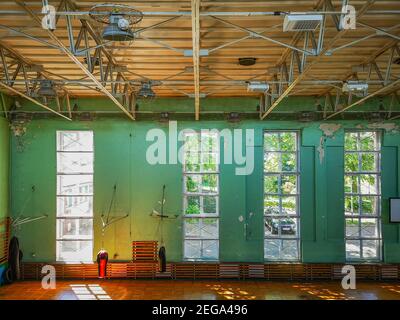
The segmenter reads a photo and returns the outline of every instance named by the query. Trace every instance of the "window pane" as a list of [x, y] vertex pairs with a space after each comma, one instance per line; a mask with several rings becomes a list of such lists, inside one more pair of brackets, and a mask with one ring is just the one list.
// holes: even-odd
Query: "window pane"
[[359, 219], [357, 218], [347, 218], [345, 219], [346, 225], [346, 236], [349, 237], [359, 237], [360, 235], [360, 231], [359, 226], [360, 228]]
[[284, 260], [297, 260], [299, 259], [298, 248], [298, 241], [294, 240], [282, 240], [282, 242], [281, 247], [282, 245], [281, 254], [281, 258]]
[[346, 259], [350, 260], [352, 259], [356, 259], [360, 258], [360, 240], [347, 240], [346, 243]]
[[184, 244], [184, 254], [186, 259], [193, 260], [218, 260], [218, 254], [219, 250], [218, 245], [218, 240], [186, 240]]
[[88, 262], [92, 261], [92, 254], [93, 250], [92, 241], [57, 241], [57, 261], [80, 262]]
[[345, 154], [345, 172], [358, 172], [359, 170], [359, 165], [358, 154], [356, 153], [347, 153], [349, 154]]
[[361, 197], [362, 205], [362, 214], [365, 215], [378, 215], [379, 213], [379, 200], [380, 198], [376, 196], [363, 196]]
[[360, 175], [360, 188], [361, 194], [379, 194], [378, 191], [378, 183], [377, 176], [375, 175], [369, 175], [364, 174]]
[[266, 219], [265, 217], [265, 236], [268, 237], [277, 237], [275, 236], [284, 237], [292, 237], [292, 238], [297, 236], [297, 219], [289, 218], [282, 218], [276, 219], [267, 217]]
[[218, 239], [218, 219], [203, 218], [199, 219], [195, 218], [186, 218], [185, 221], [185, 238], [198, 239]]
[[185, 152], [185, 161], [184, 163], [186, 172], [200, 172], [200, 154], [198, 153], [191, 153], [187, 152], [186, 154]]
[[200, 196], [187, 196], [186, 199], [186, 204], [185, 213], [188, 214], [199, 214], [201, 213], [200, 208]]
[[358, 150], [357, 143], [358, 139], [357, 138], [357, 133], [346, 133], [345, 136], [345, 150], [350, 151], [354, 151]]
[[93, 216], [93, 197], [89, 196], [85, 196], [77, 197], [57, 197], [57, 216]]
[[265, 176], [264, 180], [265, 188], [264, 188], [265, 193], [279, 194], [279, 176], [277, 175], [267, 175], [269, 176]]
[[266, 153], [264, 157], [264, 170], [267, 172], [280, 172], [280, 154], [278, 153]]
[[185, 139], [184, 150], [187, 152], [196, 153], [200, 153], [201, 149], [200, 148], [200, 139], [199, 135], [195, 134], [185, 134]]
[[357, 193], [359, 192], [358, 183], [358, 176], [356, 175], [345, 175], [345, 193]]
[[218, 178], [216, 174], [205, 174], [201, 175], [186, 175], [185, 180], [186, 178], [186, 192], [193, 193], [217, 193], [218, 191]]
[[363, 218], [361, 220], [361, 236], [364, 238], [377, 238], [379, 237], [378, 230], [378, 223], [377, 219]]
[[368, 259], [375, 259], [379, 257], [379, 253], [380, 243], [378, 240], [363, 240], [362, 243], [363, 249], [362, 247], [363, 258]]
[[266, 238], [264, 245], [264, 255], [265, 259], [272, 260], [299, 260], [298, 246], [298, 242], [295, 240], [267, 240]]
[[287, 196], [289, 197], [282, 197], [281, 202], [282, 200], [282, 209], [281, 214], [286, 215], [296, 215], [297, 213], [298, 208], [297, 207], [297, 197], [291, 197]]
[[280, 141], [281, 151], [296, 151], [296, 144], [297, 146], [296, 140], [297, 136], [296, 133], [292, 132], [282, 132], [280, 135]]
[[57, 180], [58, 178], [58, 195], [91, 195], [93, 192], [93, 175], [58, 175]]
[[279, 137], [278, 133], [265, 133], [264, 138], [264, 143], [266, 152], [267, 151], [278, 151], [279, 149]]
[[202, 241], [202, 256], [201, 258], [205, 260], [216, 260], [218, 259], [219, 245], [218, 241], [214, 240], [206, 240]]
[[216, 153], [218, 150], [218, 138], [216, 134], [203, 134], [202, 133], [200, 143], [201, 141], [201, 152], [204, 153]]
[[218, 159], [216, 153], [203, 153], [202, 156], [202, 167], [203, 172], [216, 172], [217, 170]]
[[360, 150], [363, 151], [376, 151], [380, 149], [377, 137], [377, 134], [374, 132], [360, 132]]
[[281, 193], [284, 194], [296, 194], [297, 192], [297, 176], [295, 175], [282, 175], [281, 178]]
[[296, 171], [296, 166], [297, 168], [296, 161], [296, 154], [294, 153], [282, 153], [282, 171], [285, 172], [291, 172]]
[[361, 156], [361, 170], [365, 172], [376, 172], [377, 170], [377, 162], [378, 164], [377, 154], [373, 153], [362, 153]]
[[359, 197], [357, 196], [346, 196], [345, 199], [345, 214], [348, 215], [358, 215], [359, 213]]
[[186, 259], [200, 259], [201, 257], [201, 241], [195, 240], [185, 240], [184, 243], [184, 255]]
[[57, 239], [64, 239], [62, 240], [71, 239], [92, 239], [93, 235], [93, 219], [57, 219]]
[[79, 173], [93, 173], [93, 153], [58, 153], [57, 156], [58, 159], [57, 162], [58, 173], [70, 174]]
[[203, 201], [203, 213], [208, 214], [217, 214], [217, 197], [213, 196], [204, 196], [202, 197]]
[[280, 213], [280, 197], [278, 196], [266, 196], [264, 200], [264, 211], [266, 215], [279, 215]]
[[58, 151], [93, 151], [93, 131], [64, 131], [62, 132], [57, 132], [58, 140]]

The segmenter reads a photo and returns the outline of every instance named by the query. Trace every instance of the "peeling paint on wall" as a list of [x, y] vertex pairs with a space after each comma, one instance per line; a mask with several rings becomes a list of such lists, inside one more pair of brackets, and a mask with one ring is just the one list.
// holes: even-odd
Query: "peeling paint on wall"
[[319, 128], [323, 133], [320, 139], [319, 145], [317, 149], [319, 156], [320, 163], [321, 165], [323, 161], [325, 156], [325, 143], [327, 138], [335, 138], [334, 135], [342, 126], [340, 124], [330, 123], [324, 123], [319, 126]]
[[399, 132], [399, 126], [395, 123], [389, 123], [382, 122], [378, 123], [372, 123], [367, 125], [367, 128], [372, 129], [383, 129], [388, 133], [395, 133]]
[[337, 132], [342, 126], [339, 124], [329, 123], [325, 123], [320, 125], [320, 130], [323, 131], [323, 136], [331, 138], [333, 138], [336, 131]]

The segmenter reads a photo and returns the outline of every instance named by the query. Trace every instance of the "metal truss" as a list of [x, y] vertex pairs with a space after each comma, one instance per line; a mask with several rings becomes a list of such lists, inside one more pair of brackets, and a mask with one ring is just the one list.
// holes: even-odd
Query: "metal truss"
[[[39, 83], [44, 80], [48, 80], [52, 81], [46, 74], [43, 69], [42, 66], [33, 64], [12, 49], [0, 42], [0, 58], [2, 77], [2, 82], [0, 82], [0, 86], [7, 92], [12, 92], [55, 114], [65, 119], [72, 120], [61, 113], [65, 107], [69, 111], [69, 115], [71, 115], [69, 107], [70, 105], [68, 91], [62, 88], [61, 98], [58, 94], [55, 98], [57, 110], [55, 110], [48, 106], [48, 102], [47, 98], [43, 98], [43, 102], [36, 99], [35, 91]], [[16, 87], [16, 82], [22, 78], [23, 80], [24, 90]]]
[[[72, 33], [70, 31], [70, 49], [68, 49], [58, 37], [50, 30], [46, 29], [48, 35], [53, 42], [55, 42], [62, 52], [68, 56], [86, 75], [94, 84], [98, 90], [108, 96], [113, 103], [124, 113], [131, 119], [134, 120], [134, 116], [108, 89], [104, 87], [100, 80], [91, 72], [92, 66], [96, 60], [96, 56], [92, 57], [92, 55], [87, 54], [87, 59], [86, 61], [87, 67], [83, 64], [71, 50], [73, 40], [71, 39]], [[41, 20], [24, 2], [19, 0], [14, 0], [18, 5], [26, 11], [26, 12], [33, 20], [38, 26], [41, 26]], [[81, 33], [82, 37], [87, 37], [83, 40], [88, 46], [89, 42], [88, 36], [90, 32], [88, 24], [86, 24], [85, 31]], [[73, 27], [70, 22], [69, 24], [67, 18], [67, 25], [69, 29]], [[67, 6], [69, 2], [66, 0], [61, 3]], [[90, 35], [94, 38], [94, 33]], [[91, 50], [87, 50], [87, 52], [91, 53]], [[96, 54], [99, 54], [99, 49]], [[127, 96], [130, 97], [131, 95]]]
[[[324, 35], [326, 19], [328, 15], [324, 15], [320, 28], [318, 37], [318, 41], [315, 40], [316, 36], [306, 32], [304, 33], [303, 50], [302, 56], [300, 57], [292, 52], [286, 53], [284, 60], [280, 59], [280, 63], [277, 67], [277, 72], [275, 72], [274, 77], [281, 81], [285, 79], [290, 83], [286, 86], [282, 85], [277, 88], [272, 96], [273, 100], [269, 103], [269, 99], [265, 99], [266, 104], [262, 107], [263, 111], [260, 115], [261, 120], [265, 119], [295, 88], [300, 83], [308, 76], [314, 66], [318, 64], [323, 56], [324, 56], [333, 48], [335, 43], [346, 34], [348, 30], [342, 28], [342, 18], [341, 14], [332, 13], [331, 16], [335, 23], [339, 31], [328, 44], [324, 44]], [[363, 6], [358, 12], [356, 16], [358, 20], [376, 0], [367, 0]], [[330, 0], [319, 1], [322, 6], [322, 11], [325, 11], [333, 6]], [[307, 50], [310, 45], [313, 49], [314, 59], [307, 63]], [[298, 73], [296, 77], [293, 77], [295, 64], [297, 65]], [[348, 0], [343, 0], [342, 3], [343, 6], [347, 4]], [[286, 56], [290, 57], [290, 63], [286, 62]], [[278, 96], [274, 99], [277, 92]], [[286, 67], [289, 64], [291, 68]]]
[[[400, 87], [400, 80], [399, 75], [393, 75], [392, 68], [394, 61], [395, 54], [400, 55], [400, 49], [397, 42], [391, 41], [389, 45], [380, 50], [376, 53], [372, 55], [372, 58], [359, 65], [353, 66], [351, 70], [352, 78], [360, 80], [359, 73], [366, 73], [366, 79], [361, 79], [368, 83], [371, 79], [372, 74], [375, 74], [379, 80], [381, 88], [374, 92], [365, 96], [358, 100], [353, 102], [353, 95], [350, 91], [347, 95], [344, 95], [345, 101], [343, 104], [341, 103], [343, 94], [340, 87], [336, 89], [336, 98], [334, 103], [328, 91], [326, 95], [324, 113], [324, 119], [328, 120], [340, 114], [349, 109], [359, 105], [373, 97], [384, 93], [393, 95], [392, 96], [391, 108], [396, 100], [400, 104], [400, 99], [396, 92]], [[389, 53], [386, 63], [383, 69], [378, 65], [377, 60], [379, 57], [385, 53]], [[391, 110], [389, 110], [389, 119], [399, 118], [399, 116], [391, 118]], [[333, 113], [327, 115], [329, 107]]]
[[[364, 101], [353, 101], [354, 95], [343, 96], [341, 89], [341, 82], [349, 78], [353, 78], [356, 71], [351, 70], [344, 80], [329, 80], [307, 79], [312, 67], [316, 65], [322, 57], [370, 38], [378, 36], [392, 37], [396, 43], [400, 38], [391, 32], [400, 27], [400, 24], [389, 28], [377, 28], [358, 21], [359, 26], [373, 30], [372, 34], [338, 47], [333, 46], [348, 31], [342, 29], [343, 13], [335, 10], [331, 0], [319, 0], [313, 13], [323, 14], [323, 19], [317, 31], [297, 32], [290, 43], [282, 42], [265, 35], [270, 30], [282, 27], [281, 23], [262, 30], [255, 31], [235, 24], [227, 20], [232, 16], [249, 16], [284, 15], [288, 13], [281, 12], [200, 12], [200, 0], [191, 0], [192, 10], [187, 12], [144, 12], [144, 16], [155, 16], [166, 17], [166, 19], [153, 25], [135, 31], [135, 37], [154, 43], [179, 53], [186, 57], [193, 57], [193, 66], [189, 67], [177, 74], [156, 82], [160, 85], [195, 99], [195, 119], [200, 120], [200, 99], [213, 94], [218, 91], [200, 92], [200, 85], [214, 84], [220, 88], [235, 85], [247, 85], [248, 81], [258, 78], [266, 74], [257, 75], [249, 79], [235, 80], [218, 73], [225, 80], [202, 81], [200, 62], [201, 57], [211, 55], [216, 51], [249, 39], [259, 39], [282, 46], [285, 50], [273, 68], [268, 69], [268, 74], [272, 74], [272, 80], [268, 81], [271, 90], [260, 97], [260, 119], [265, 119], [279, 104], [284, 98], [293, 94], [298, 84], [326, 84], [330, 89], [324, 94], [325, 100], [324, 118], [328, 119]], [[68, 33], [68, 47], [53, 32], [47, 31], [51, 41], [33, 36], [21, 30], [17, 30], [1, 24], [0, 29], [37, 41], [49, 47], [59, 49], [71, 59], [86, 75], [80, 80], [70, 80], [43, 70], [34, 74], [27, 63], [20, 65], [1, 62], [3, 67], [2, 87], [8, 86], [14, 89], [17, 84], [24, 84], [25, 90], [21, 93], [40, 103], [35, 98], [35, 87], [41, 80], [50, 79], [59, 85], [81, 85], [103, 93], [111, 100], [131, 119], [135, 120], [136, 90], [143, 80], [152, 80], [135, 73], [115, 61], [112, 54], [107, 48], [108, 42], [101, 40], [87, 18], [89, 12], [80, 12], [72, 0], [60, 0], [57, 12], [57, 20], [61, 17], [65, 19]], [[192, 49], [175, 48], [164, 42], [146, 37], [145, 32], [182, 17], [192, 18]], [[245, 36], [220, 45], [214, 48], [200, 48], [200, 21], [203, 17], [214, 20], [245, 33]], [[363, 99], [386, 92], [392, 93], [395, 100], [399, 101], [395, 92], [390, 92], [397, 88], [398, 79], [391, 77], [391, 67], [394, 54], [399, 54], [398, 45], [389, 47], [391, 61], [384, 70], [380, 70], [375, 60], [356, 67], [369, 70], [366, 82], [380, 84], [382, 88]], [[0, 14], [28, 14], [39, 26], [42, 13], [32, 11], [23, 1], [15, 0], [24, 10], [20, 12], [13, 10], [5, 12], [0, 11]], [[357, 19], [366, 14], [387, 14], [400, 13], [394, 10], [380, 11], [367, 11], [375, 0], [366, 0], [364, 6], [358, 11]], [[325, 44], [325, 23], [328, 18], [333, 21], [338, 33], [329, 43]], [[64, 89], [64, 100], [56, 99], [58, 111], [66, 110], [71, 117], [68, 92]], [[173, 80], [171, 78], [185, 72], [193, 73], [193, 82]], [[189, 93], [170, 86], [177, 84], [194, 84], [194, 93]], [[72, 17], [77, 18], [80, 23], [78, 35], [73, 31]], [[3, 48], [0, 52], [2, 62], [8, 56], [7, 51]], [[370, 79], [371, 71], [378, 75], [378, 82]], [[336, 97], [331, 95], [332, 87], [336, 89]], [[342, 6], [348, 4], [348, 0], [342, 0]], [[132, 75], [141, 80], [131, 80]], [[313, 55], [313, 59], [307, 58]]]

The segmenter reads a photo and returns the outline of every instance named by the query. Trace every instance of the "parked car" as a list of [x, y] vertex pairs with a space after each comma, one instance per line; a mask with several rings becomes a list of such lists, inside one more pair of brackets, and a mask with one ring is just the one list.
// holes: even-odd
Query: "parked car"
[[280, 234], [285, 235], [285, 234], [289, 234], [291, 235], [296, 234], [296, 224], [294, 220], [292, 219], [277, 219], [271, 220], [273, 219], [267, 219], [265, 223], [265, 225], [270, 231], [271, 229], [271, 233], [276, 235], [279, 234], [279, 228], [280, 230]]

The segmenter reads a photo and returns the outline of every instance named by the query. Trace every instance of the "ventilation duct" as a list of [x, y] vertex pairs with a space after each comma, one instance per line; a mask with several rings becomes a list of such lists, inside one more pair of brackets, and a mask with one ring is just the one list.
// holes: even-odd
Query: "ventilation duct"
[[304, 14], [299, 13], [295, 14], [290, 14], [286, 15], [284, 20], [283, 29], [284, 32], [291, 31], [314, 31], [322, 21], [323, 17], [321, 14]]

